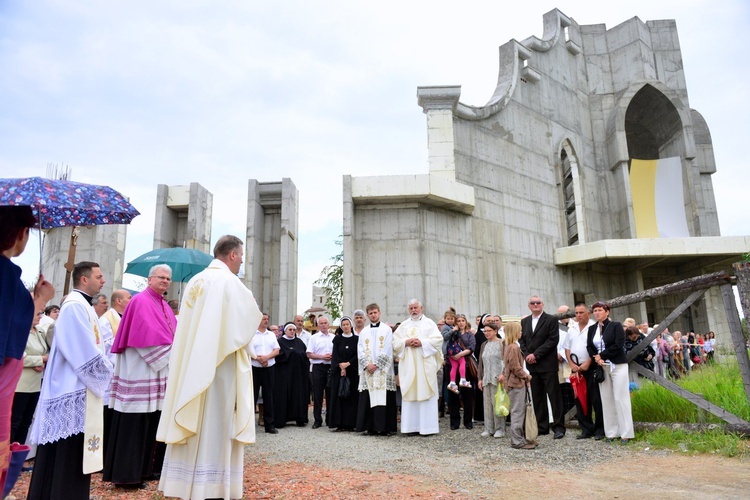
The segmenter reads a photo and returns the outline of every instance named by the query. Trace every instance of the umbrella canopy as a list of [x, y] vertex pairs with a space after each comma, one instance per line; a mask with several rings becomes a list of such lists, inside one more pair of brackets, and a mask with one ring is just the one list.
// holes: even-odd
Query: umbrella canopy
[[139, 213], [120, 193], [110, 187], [80, 183], [71, 181], [33, 177], [29, 178], [8, 178], [0, 179], [0, 206], [31, 206], [40, 229], [73, 226], [82, 226], [130, 223]]
[[172, 280], [175, 282], [187, 282], [196, 274], [206, 268], [212, 261], [213, 257], [205, 253], [198, 250], [181, 248], [166, 248], [164, 249], [155, 249], [140, 256], [127, 264], [126, 273], [147, 277], [150, 270], [154, 265], [161, 264], [168, 264], [172, 269]]

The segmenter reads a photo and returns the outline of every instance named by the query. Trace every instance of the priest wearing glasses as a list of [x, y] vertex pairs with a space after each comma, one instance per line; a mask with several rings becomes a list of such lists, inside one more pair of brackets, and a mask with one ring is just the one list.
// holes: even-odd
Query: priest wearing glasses
[[163, 297], [170, 285], [172, 272], [167, 264], [159, 264], [151, 268], [146, 289], [131, 300], [123, 315], [111, 352], [118, 355], [111, 387], [109, 407], [114, 410], [108, 444], [104, 464], [103, 479], [123, 488], [143, 488], [143, 481], [157, 478], [161, 471], [166, 445], [156, 442], [156, 433], [162, 409], [167, 382], [170, 355], [177, 321], [172, 309]]

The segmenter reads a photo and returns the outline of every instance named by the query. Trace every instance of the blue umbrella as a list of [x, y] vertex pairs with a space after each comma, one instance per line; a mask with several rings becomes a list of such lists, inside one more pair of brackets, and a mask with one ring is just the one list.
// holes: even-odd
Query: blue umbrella
[[127, 264], [126, 273], [147, 277], [150, 270], [154, 265], [161, 264], [166, 264], [170, 266], [172, 270], [172, 280], [175, 282], [187, 282], [195, 275], [207, 267], [214, 258], [210, 255], [195, 249], [177, 248], [165, 248], [163, 249], [155, 249], [140, 256]]
[[71, 181], [32, 177], [30, 178], [0, 178], [0, 206], [30, 206], [38, 222], [38, 228], [45, 229], [59, 227], [116, 224], [129, 224], [139, 213], [120, 193], [110, 187], [80, 183]]

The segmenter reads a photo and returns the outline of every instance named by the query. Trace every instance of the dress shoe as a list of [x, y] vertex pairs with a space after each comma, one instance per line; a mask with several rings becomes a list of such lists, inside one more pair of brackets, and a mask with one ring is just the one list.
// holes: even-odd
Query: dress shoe
[[630, 441], [630, 439], [621, 439], [620, 443], [624, 445], [627, 445]]
[[594, 438], [597, 441], [603, 440], [606, 437], [603, 435], [595, 435]]
[[537, 444], [532, 443], [528, 443], [518, 448], [519, 449], [527, 449], [525, 450], [531, 449], [535, 449], [537, 446]]
[[566, 433], [558, 431], [554, 433], [554, 439], [560, 439], [564, 438], [565, 434]]
[[540, 431], [539, 430], [538, 435], [549, 435], [549, 430], [545, 431]]
[[577, 436], [576, 439], [580, 440], [581, 439], [589, 439], [593, 436], [585, 434], [581, 434]]
[[315, 422], [312, 427], [312, 429], [316, 429], [320, 428], [322, 424], [318, 422]]
[[605, 441], [607, 443], [612, 443], [614, 440], [614, 438], [606, 438]]
[[142, 489], [146, 489], [148, 485], [144, 482], [140, 482], [142, 483], [119, 484], [115, 483], [115, 487], [123, 489], [131, 490]]
[[451, 425], [450, 428], [451, 430], [455, 430], [459, 429], [459, 426], [455, 426]]
[[278, 434], [278, 430], [276, 428], [272, 427], [265, 429], [265, 432], [271, 434]]

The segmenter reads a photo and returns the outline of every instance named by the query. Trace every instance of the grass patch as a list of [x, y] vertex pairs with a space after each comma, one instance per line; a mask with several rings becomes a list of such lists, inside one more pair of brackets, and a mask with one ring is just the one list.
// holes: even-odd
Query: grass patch
[[750, 457], [750, 442], [735, 434], [722, 432], [724, 431], [717, 429], [701, 432], [690, 432], [680, 429], [663, 428], [652, 431], [636, 431], [637, 444], [657, 449], [668, 449], [689, 454], [714, 454], [729, 457], [745, 458]]
[[[750, 404], [745, 393], [738, 365], [736, 361], [725, 363], [718, 363], [696, 369], [689, 375], [677, 381], [677, 384], [693, 393], [702, 394], [705, 399], [745, 420], [750, 422]], [[724, 423], [721, 419], [699, 409], [693, 404], [653, 382], [641, 378], [640, 389], [632, 393], [632, 411], [634, 421], [646, 422], [689, 423]]]

